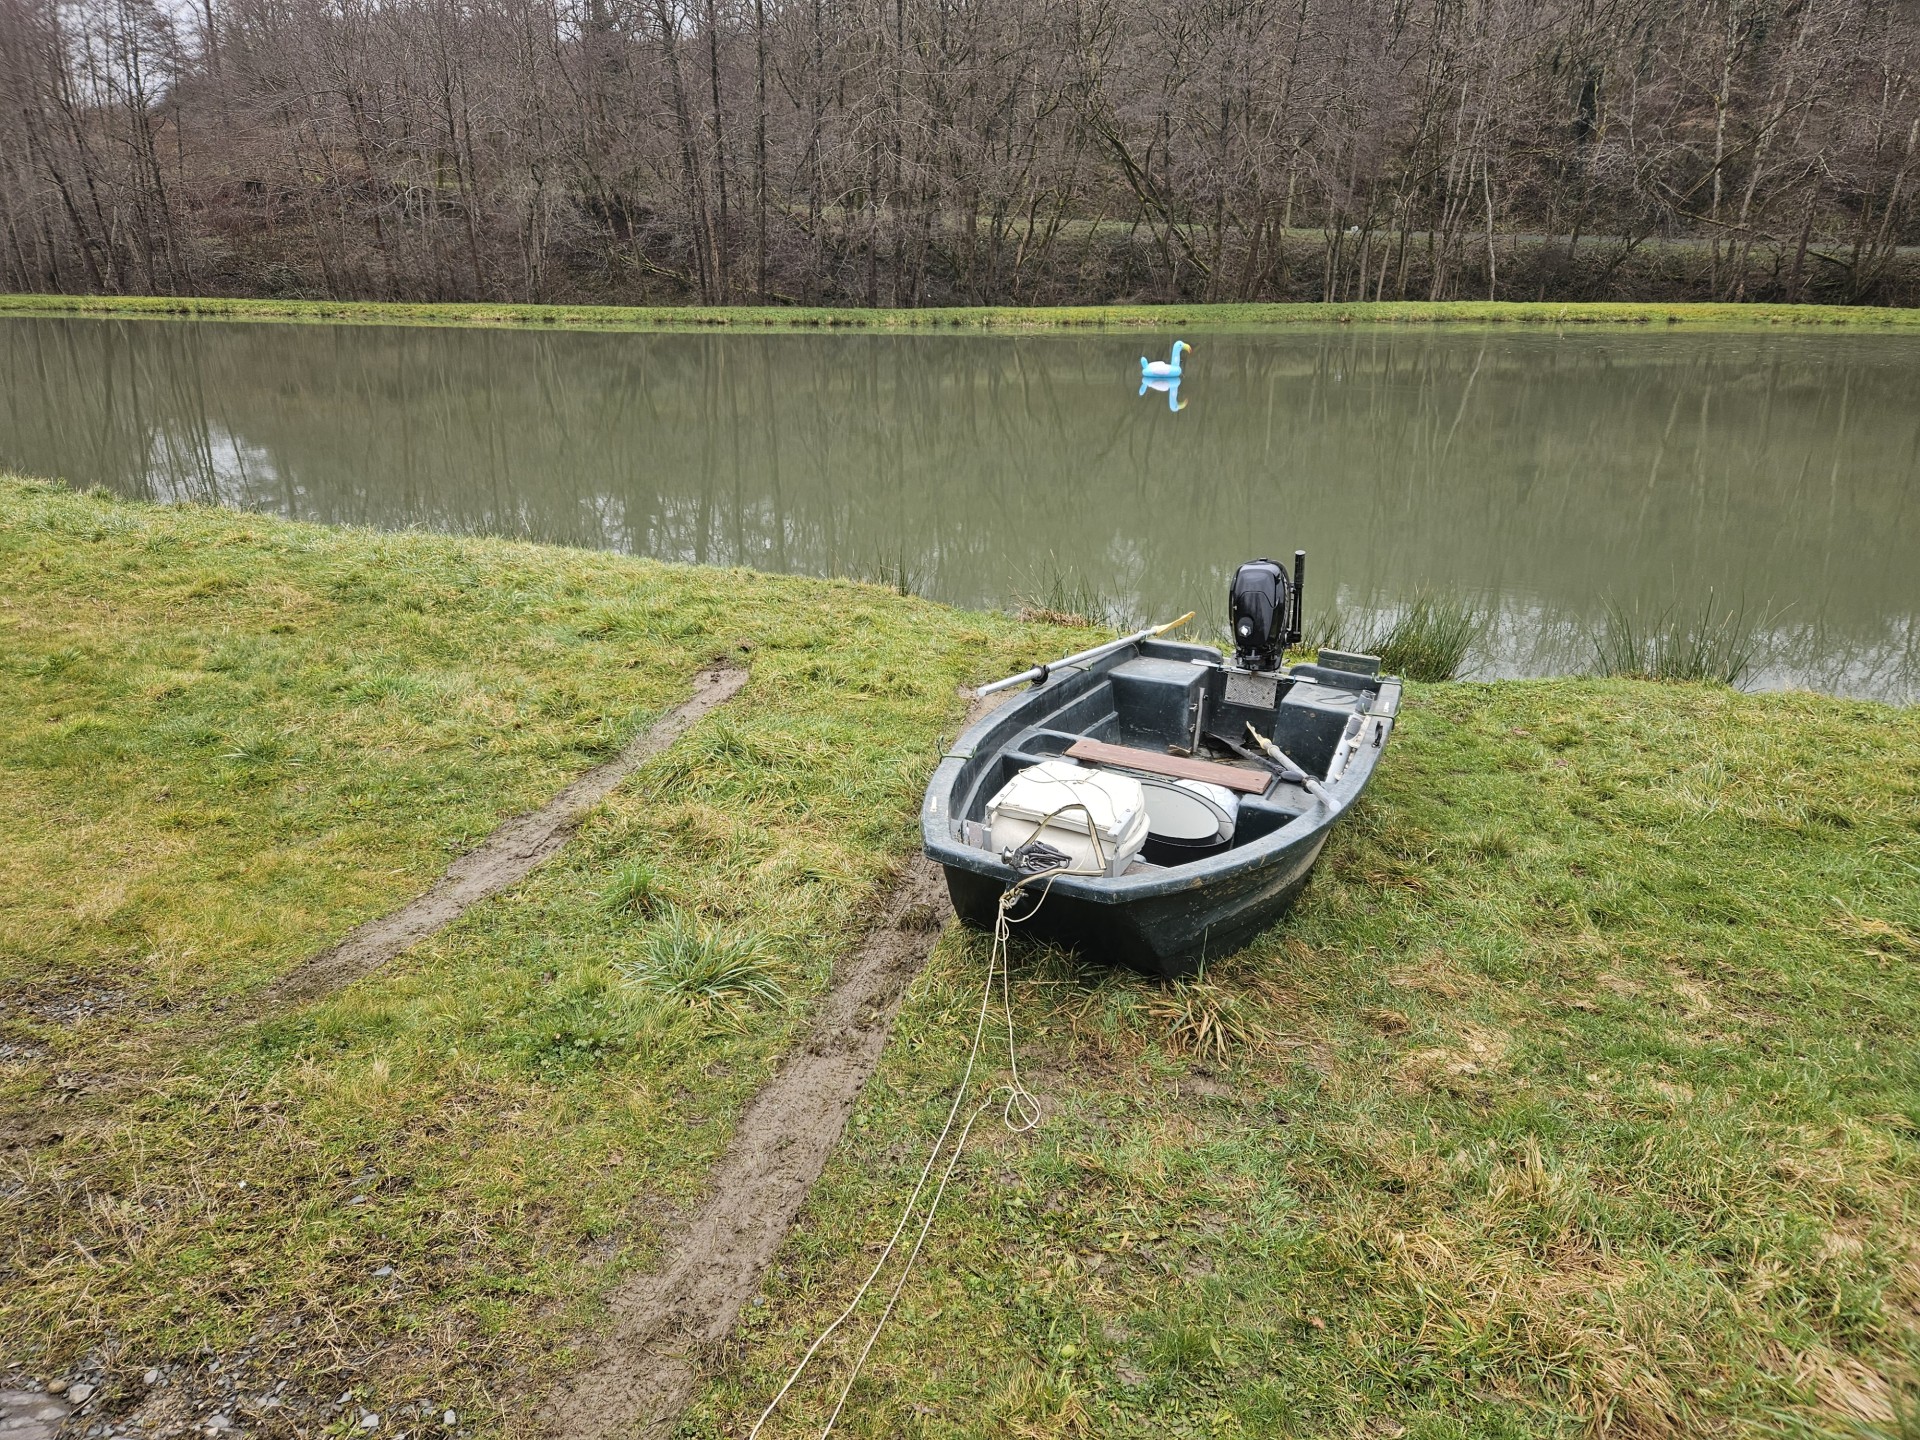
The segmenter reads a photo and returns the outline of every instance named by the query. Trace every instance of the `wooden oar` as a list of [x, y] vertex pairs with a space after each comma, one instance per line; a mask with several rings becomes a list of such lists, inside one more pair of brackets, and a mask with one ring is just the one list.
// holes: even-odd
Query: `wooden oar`
[[1043, 684], [1053, 669], [1092, 661], [1130, 645], [1159, 636], [1182, 626], [1194, 618], [1195, 612], [1190, 611], [1174, 621], [1155, 627], [1151, 627], [1114, 641], [1039, 666], [981, 687], [975, 692], [977, 696], [985, 696], [1029, 680]]
[[1317, 780], [1293, 760], [1273, 741], [1259, 733], [1250, 722], [1246, 723], [1246, 731], [1260, 751], [1283, 768], [1283, 777], [1301, 785], [1330, 809], [1334, 807], [1333, 799]]

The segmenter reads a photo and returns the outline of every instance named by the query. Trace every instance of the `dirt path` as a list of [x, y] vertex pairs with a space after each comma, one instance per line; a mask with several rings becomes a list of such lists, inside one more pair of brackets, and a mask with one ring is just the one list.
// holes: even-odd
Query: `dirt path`
[[591, 809], [633, 771], [745, 685], [746, 670], [715, 667], [696, 676], [693, 694], [630, 742], [616, 758], [583, 774], [538, 811], [503, 822], [481, 845], [458, 859], [425, 893], [399, 909], [361, 924], [334, 946], [319, 953], [260, 993], [247, 1009], [262, 1010], [327, 994], [385, 965], [412, 946], [461, 916], [468, 908], [512, 886], [559, 850]]
[[71, 1411], [65, 1402], [42, 1391], [6, 1389], [0, 1391], [0, 1440], [54, 1440]]
[[890, 894], [883, 913], [828, 994], [806, 1043], [794, 1050], [745, 1111], [733, 1142], [713, 1176], [711, 1196], [671, 1251], [663, 1272], [629, 1279], [612, 1297], [613, 1324], [594, 1361], [548, 1399], [539, 1416], [539, 1432], [559, 1440], [668, 1435], [695, 1393], [703, 1353], [725, 1337], [759, 1285], [824, 1166], [868, 1077], [878, 1063], [898, 1008], [950, 912], [942, 874], [926, 857], [917, 854]]

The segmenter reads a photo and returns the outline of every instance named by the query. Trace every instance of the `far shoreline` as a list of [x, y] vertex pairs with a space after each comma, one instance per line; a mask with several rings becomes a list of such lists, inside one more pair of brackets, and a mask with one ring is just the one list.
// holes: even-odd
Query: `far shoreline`
[[0, 318], [94, 318], [223, 320], [307, 324], [356, 324], [617, 332], [734, 331], [738, 332], [995, 333], [1054, 333], [1191, 329], [1252, 331], [1342, 325], [1572, 328], [1617, 327], [1733, 331], [1808, 329], [1896, 332], [1920, 330], [1920, 308], [1743, 303], [1563, 302], [1438, 302], [1151, 304], [1027, 308], [1002, 306], [884, 309], [783, 306], [630, 306], [298, 300], [118, 295], [0, 294]]

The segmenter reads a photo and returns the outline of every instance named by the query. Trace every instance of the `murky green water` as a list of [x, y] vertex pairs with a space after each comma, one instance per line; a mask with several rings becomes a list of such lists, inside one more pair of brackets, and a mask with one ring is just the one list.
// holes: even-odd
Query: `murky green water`
[[1475, 658], [1481, 676], [1585, 669], [1609, 606], [1736, 610], [1764, 633], [1758, 681], [1909, 701], [1920, 698], [1920, 341], [1896, 335], [1581, 333], [1373, 330], [1197, 335], [1178, 399], [1138, 391], [1138, 355], [1171, 337], [584, 334], [388, 328], [11, 319], [0, 321], [0, 464], [155, 499], [207, 501], [331, 522], [517, 535], [684, 560], [906, 580], [925, 594], [968, 605], [1006, 605], [1067, 580], [1148, 618], [1210, 607], [1240, 558], [1310, 550], [1310, 608], [1337, 596], [1349, 614], [1383, 610], [1425, 588], [1476, 596], [1498, 617]]

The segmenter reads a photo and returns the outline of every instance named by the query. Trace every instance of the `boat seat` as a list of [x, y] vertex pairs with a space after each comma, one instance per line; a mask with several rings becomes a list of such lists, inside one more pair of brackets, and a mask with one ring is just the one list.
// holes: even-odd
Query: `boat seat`
[[1081, 738], [1066, 749], [1065, 754], [1070, 759], [1177, 779], [1195, 780], [1217, 785], [1248, 795], [1262, 795], [1270, 788], [1274, 777], [1266, 772]]
[[1109, 677], [1117, 728], [1124, 735], [1163, 740], [1167, 737], [1191, 735], [1195, 716], [1206, 688], [1209, 673], [1206, 668], [1179, 660], [1139, 656], [1115, 667]]
[[1273, 739], [1295, 762], [1317, 776], [1325, 776], [1350, 716], [1367, 712], [1372, 696], [1366, 692], [1304, 680], [1291, 686], [1279, 705], [1273, 723]]

